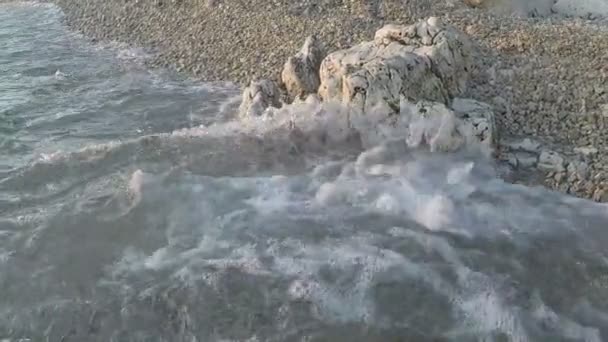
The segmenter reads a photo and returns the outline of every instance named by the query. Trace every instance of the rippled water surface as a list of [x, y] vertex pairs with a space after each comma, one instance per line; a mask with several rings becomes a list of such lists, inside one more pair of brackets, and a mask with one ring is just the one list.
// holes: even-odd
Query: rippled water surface
[[92, 45], [63, 27], [60, 11], [52, 5], [0, 4], [0, 340], [27, 341], [608, 341], [608, 207], [546, 191], [508, 184], [497, 178], [497, 166], [480, 156], [431, 154], [408, 149], [402, 140], [384, 141], [365, 139], [377, 131], [362, 119], [352, 128], [337, 107], [299, 104], [278, 116], [236, 120], [232, 115], [239, 90], [230, 85], [197, 83], [142, 66], [145, 52], [113, 45]]

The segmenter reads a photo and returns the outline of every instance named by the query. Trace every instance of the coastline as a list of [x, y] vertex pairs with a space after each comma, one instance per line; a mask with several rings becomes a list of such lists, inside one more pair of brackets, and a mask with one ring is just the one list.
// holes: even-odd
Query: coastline
[[[315, 34], [329, 52], [371, 39], [375, 31], [387, 23], [409, 24], [420, 18], [435, 15], [471, 36], [476, 46], [475, 66], [466, 96], [492, 105], [496, 116], [498, 132], [504, 141], [530, 138], [565, 158], [585, 165], [585, 174], [545, 171], [543, 185], [565, 192], [599, 201], [608, 201], [608, 53], [608, 27], [605, 23], [574, 18], [528, 18], [494, 15], [482, 10], [472, 9], [458, 1], [415, 1], [407, 9], [398, 1], [388, 0], [373, 6], [364, 1], [341, 2], [319, 1], [296, 6], [287, 1], [169, 0], [161, 1], [119, 0], [99, 1], [53, 0], [63, 9], [67, 24], [95, 41], [116, 41], [152, 48], [156, 54], [151, 61], [153, 66], [174, 68], [200, 79], [210, 81], [231, 81], [241, 85], [258, 78], [277, 79], [287, 58], [297, 52], [308, 35]], [[506, 151], [498, 157], [508, 160], [511, 156]]]

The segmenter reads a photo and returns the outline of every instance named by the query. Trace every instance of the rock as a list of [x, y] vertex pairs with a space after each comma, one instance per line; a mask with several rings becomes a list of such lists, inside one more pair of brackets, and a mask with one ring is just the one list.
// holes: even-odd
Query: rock
[[560, 172], [564, 170], [564, 158], [556, 152], [548, 150], [541, 151], [538, 161], [538, 168], [544, 171]]
[[595, 155], [599, 152], [597, 148], [590, 146], [586, 146], [588, 147], [578, 147], [574, 148], [574, 151], [584, 156], [591, 156]]
[[597, 188], [593, 193], [592, 198], [594, 201], [601, 202], [608, 202], [608, 191], [605, 189], [601, 188]]
[[413, 25], [406, 26], [388, 25], [377, 31], [373, 42], [365, 42], [345, 50], [336, 51], [327, 56], [321, 64], [319, 94], [325, 101], [336, 100], [367, 113], [377, 108], [385, 108], [394, 113], [399, 113], [400, 97], [404, 97], [412, 102], [426, 100], [449, 104], [452, 98], [464, 91], [471, 66], [471, 48], [468, 39], [451, 27], [445, 26], [436, 18], [431, 18]]
[[518, 168], [519, 166], [519, 164], [517, 158], [514, 154], [508, 154], [506, 158], [507, 162], [514, 168]]
[[459, 111], [454, 111], [441, 103], [425, 101], [419, 102], [412, 114], [409, 128], [408, 145], [415, 147], [425, 144], [429, 146], [431, 151], [454, 151], [465, 146], [472, 146], [481, 147], [485, 150], [491, 151], [494, 146], [495, 138], [495, 130], [494, 117], [489, 105], [468, 99], [458, 99], [454, 101]]
[[521, 151], [531, 153], [538, 153], [540, 149], [540, 143], [536, 141], [529, 138], [522, 139], [524, 140], [511, 141], [503, 143], [503, 146], [507, 147], [510, 151]]
[[294, 56], [290, 57], [285, 64], [281, 75], [282, 81], [286, 88], [289, 96], [292, 98], [304, 98], [309, 94], [316, 93], [319, 87], [320, 82], [319, 77], [319, 71], [320, 65], [324, 56], [324, 50], [320, 43], [315, 36], [309, 36], [306, 40], [301, 50]]
[[530, 168], [535, 167], [538, 161], [538, 156], [535, 154], [530, 153], [526, 152], [516, 152], [515, 155], [516, 160], [517, 158], [518, 166], [521, 168]]
[[587, 163], [582, 161], [573, 161], [575, 162], [570, 162], [567, 167], [567, 173], [573, 175], [577, 175], [579, 179], [584, 179], [588, 177], [588, 171], [589, 167]]
[[487, 148], [493, 148], [497, 140], [497, 134], [494, 113], [491, 106], [488, 104], [471, 99], [456, 98], [451, 105], [460, 123], [459, 132], [464, 136], [467, 141], [475, 141], [480, 143]]
[[473, 51], [472, 45], [468, 37], [464, 34], [451, 27], [443, 25], [438, 18], [432, 17], [425, 22], [427, 23], [422, 22], [417, 28], [419, 36], [431, 36], [430, 44], [420, 47], [417, 52], [422, 53], [431, 59], [433, 72], [441, 78], [448, 92], [451, 97], [456, 97], [466, 90], [467, 83], [473, 63], [472, 55]]
[[503, 113], [507, 113], [509, 104], [508, 104], [507, 100], [500, 96], [495, 96], [492, 100], [492, 101], [495, 106], [495, 108], [498, 112]]
[[252, 81], [249, 86], [243, 91], [241, 104], [239, 108], [239, 114], [241, 117], [254, 116], [261, 116], [267, 108], [272, 107], [279, 108], [281, 105], [280, 92], [276, 84], [269, 80], [260, 80], [258, 81]]
[[600, 112], [603, 118], [608, 118], [608, 103], [600, 105]]

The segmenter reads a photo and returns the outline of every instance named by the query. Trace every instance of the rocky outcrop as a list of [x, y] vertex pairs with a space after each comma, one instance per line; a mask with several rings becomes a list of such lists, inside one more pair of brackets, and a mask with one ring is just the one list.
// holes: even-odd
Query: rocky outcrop
[[287, 91], [289, 97], [293, 99], [297, 98], [302, 99], [311, 94], [316, 93], [320, 83], [319, 76], [319, 70], [321, 62], [325, 56], [323, 47], [318, 39], [314, 36], [310, 36], [306, 40], [301, 50], [296, 55], [289, 58], [285, 64], [281, 76], [282, 81]]
[[[334, 52], [323, 59], [324, 52], [319, 41], [312, 36], [307, 38], [301, 50], [287, 60], [281, 74], [282, 83], [290, 100], [301, 99], [316, 92], [323, 101], [337, 101], [351, 108], [366, 112], [381, 110], [388, 114], [400, 113], [400, 103], [403, 98], [413, 103], [423, 100], [441, 103], [449, 105], [454, 97], [462, 93], [465, 88], [472, 64], [471, 47], [467, 37], [451, 27], [441, 23], [438, 18], [432, 17], [409, 26], [387, 25], [377, 31], [373, 41], [362, 43], [351, 48]], [[260, 115], [266, 108], [280, 106], [280, 93], [270, 81], [253, 82], [244, 92], [240, 115]]]
[[280, 92], [276, 84], [269, 80], [260, 80], [258, 81], [252, 81], [249, 86], [244, 89], [242, 96], [242, 100], [239, 109], [239, 116], [243, 117], [250, 116], [261, 116], [267, 108], [272, 107], [278, 108], [282, 105]]
[[[281, 75], [283, 85], [289, 99], [298, 102], [316, 92], [323, 102], [339, 102], [350, 110], [363, 115], [373, 112], [391, 122], [397, 113], [400, 122], [409, 122], [405, 125], [396, 125], [408, 136], [407, 141], [411, 146], [428, 145], [432, 151], [447, 151], [456, 150], [464, 146], [478, 146], [488, 151], [492, 150], [496, 141], [496, 129], [493, 111], [489, 105], [470, 99], [455, 98], [465, 90], [472, 63], [470, 44], [465, 36], [454, 29], [444, 25], [436, 18], [430, 18], [408, 26], [388, 25], [377, 31], [373, 41], [360, 44], [348, 49], [334, 52], [321, 61], [323, 50], [315, 37], [309, 37], [300, 51], [286, 62]], [[279, 90], [275, 84], [269, 81], [254, 82], [245, 90], [240, 110], [242, 116], [262, 115], [269, 107], [277, 107], [281, 105]]]
[[321, 65], [319, 94], [324, 101], [336, 100], [365, 112], [381, 108], [395, 113], [399, 112], [400, 97], [404, 97], [411, 101], [426, 100], [447, 104], [465, 88], [472, 62], [471, 55], [471, 47], [467, 37], [450, 27], [442, 24], [438, 18], [433, 17], [410, 26], [388, 25], [377, 31], [373, 42], [366, 42], [345, 50], [336, 51], [325, 58]]

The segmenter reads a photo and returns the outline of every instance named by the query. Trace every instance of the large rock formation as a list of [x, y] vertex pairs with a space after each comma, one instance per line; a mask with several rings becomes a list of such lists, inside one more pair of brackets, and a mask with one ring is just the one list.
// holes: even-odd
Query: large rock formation
[[[282, 72], [282, 81], [290, 100], [302, 100], [308, 95], [317, 93], [323, 102], [341, 103], [347, 110], [367, 118], [374, 117], [377, 125], [385, 125], [390, 137], [408, 137], [407, 142], [412, 146], [427, 145], [432, 150], [452, 151], [465, 146], [475, 146], [491, 152], [496, 141], [496, 130], [493, 113], [489, 105], [474, 100], [457, 98], [465, 89], [471, 67], [472, 51], [468, 39], [453, 28], [445, 26], [435, 17], [409, 26], [388, 25], [377, 31], [373, 41], [360, 44], [348, 49], [334, 52], [321, 61], [323, 55], [319, 42], [309, 36], [301, 51], [287, 61]], [[245, 90], [241, 107], [241, 116], [261, 115], [270, 107], [279, 107], [281, 103], [279, 91], [275, 84], [269, 81], [254, 82]]]
[[316, 93], [320, 83], [319, 78], [319, 70], [321, 62], [325, 56], [323, 48], [318, 40], [314, 36], [310, 36], [306, 40], [301, 50], [294, 56], [290, 57], [284, 66], [281, 76], [282, 81], [287, 91], [289, 97], [293, 99], [298, 98], [302, 99], [311, 94]]
[[365, 42], [348, 49], [337, 51], [329, 55], [323, 60], [320, 70], [320, 87], [318, 93], [324, 101], [335, 100], [363, 111], [375, 110], [382, 108], [397, 113], [399, 109], [400, 98], [404, 96], [411, 101], [426, 100], [449, 104], [453, 98], [464, 90], [471, 65], [471, 48], [467, 37], [450, 27], [444, 25], [435, 17], [408, 26], [388, 25], [376, 32], [374, 42]]

